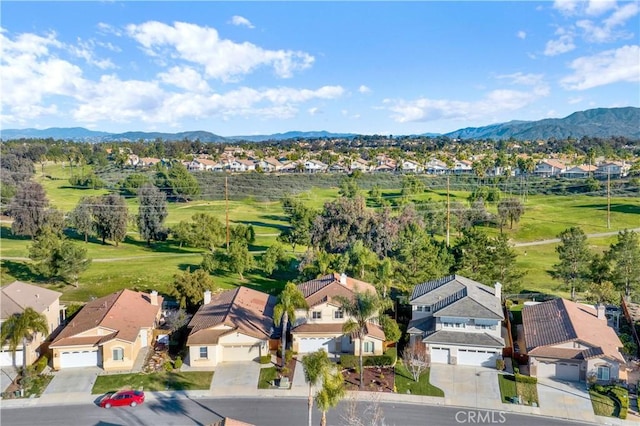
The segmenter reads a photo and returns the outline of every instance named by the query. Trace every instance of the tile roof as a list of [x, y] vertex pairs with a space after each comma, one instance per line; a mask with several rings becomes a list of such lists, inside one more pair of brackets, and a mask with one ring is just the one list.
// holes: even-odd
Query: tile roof
[[0, 288], [0, 319], [5, 319], [10, 317], [15, 314], [21, 313], [28, 307], [33, 308], [36, 312], [41, 313], [45, 311], [52, 303], [59, 299], [62, 293], [19, 281], [15, 281], [5, 286]]
[[376, 294], [375, 287], [368, 283], [348, 277], [345, 284], [340, 284], [341, 274], [333, 273], [299, 284], [298, 287], [303, 294], [309, 306], [312, 307], [325, 302], [330, 301], [336, 296], [352, 297], [356, 291], [362, 292], [369, 291]]
[[[524, 334], [527, 352], [533, 355], [540, 353], [540, 347], [551, 346], [572, 341], [581, 342], [594, 348], [582, 350], [582, 357], [592, 357], [600, 355], [624, 362], [619, 350], [623, 345], [613, 329], [609, 327], [606, 320], [597, 318], [597, 313], [594, 307], [583, 305], [564, 299], [559, 298], [531, 306], [525, 306], [522, 311]], [[600, 347], [600, 351], [592, 350]]]
[[[301, 333], [318, 333], [325, 334], [329, 333], [342, 334], [343, 323], [304, 323], [294, 328], [291, 332], [292, 334]], [[384, 332], [380, 326], [372, 323], [367, 323], [367, 336], [379, 339], [384, 341], [385, 337]]]
[[504, 342], [502, 338], [492, 336], [487, 333], [464, 332], [439, 330], [429, 335], [423, 339], [423, 342], [433, 344], [452, 344], [466, 346], [479, 346], [500, 348], [504, 348]]
[[[188, 342], [195, 344], [209, 343], [213, 344], [217, 343], [219, 337], [231, 331], [238, 331], [257, 338], [269, 338], [273, 332], [273, 309], [277, 300], [271, 295], [245, 287], [239, 287], [232, 290], [224, 291], [214, 295], [210, 303], [200, 307], [189, 324], [190, 331]], [[221, 326], [218, 330], [211, 330], [212, 328]]]
[[151, 296], [145, 293], [125, 289], [87, 303], [53, 341], [51, 347], [60, 345], [60, 342], [68, 342], [70, 337], [75, 339], [77, 335], [97, 327], [107, 328], [116, 334], [112, 337], [129, 342], [135, 342], [141, 328], [149, 328], [154, 327], [158, 313], [162, 306], [163, 298], [158, 296], [158, 305], [151, 305]]
[[411, 305], [426, 305], [431, 306], [435, 316], [453, 316], [496, 319], [503, 319], [501, 300], [495, 294], [495, 289], [475, 281], [459, 275], [450, 275], [445, 277], [420, 284], [414, 288], [410, 301]]

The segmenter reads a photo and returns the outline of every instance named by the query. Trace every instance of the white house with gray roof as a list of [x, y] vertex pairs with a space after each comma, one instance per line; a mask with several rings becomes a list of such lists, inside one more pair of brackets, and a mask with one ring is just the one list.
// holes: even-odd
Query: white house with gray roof
[[412, 309], [412, 319], [407, 327], [411, 343], [423, 343], [430, 356], [431, 363], [438, 363], [494, 367], [497, 359], [501, 356], [504, 345], [501, 322], [504, 318], [501, 302], [501, 285], [497, 282], [494, 288], [458, 275], [451, 275], [446, 277], [420, 284], [415, 287], [410, 302]]

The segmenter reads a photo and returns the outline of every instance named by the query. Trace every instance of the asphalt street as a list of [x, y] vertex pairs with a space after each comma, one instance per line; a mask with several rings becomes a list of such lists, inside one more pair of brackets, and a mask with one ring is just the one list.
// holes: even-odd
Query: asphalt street
[[[181, 398], [148, 400], [142, 406], [102, 409], [92, 404], [8, 409], [0, 409], [0, 421], [2, 426], [73, 425], [101, 426], [170, 425], [209, 425], [225, 416], [262, 426], [303, 426], [307, 424], [306, 399], [262, 398], [197, 399]], [[421, 405], [380, 403], [386, 426], [423, 426], [472, 425], [485, 424], [531, 426], [544, 426], [578, 425], [575, 422], [493, 411], [486, 411], [464, 408], [427, 406]], [[328, 425], [349, 425], [346, 415], [348, 404], [344, 403], [328, 413]], [[371, 425], [371, 416], [365, 411], [360, 417], [364, 425]], [[358, 406], [359, 412], [371, 407], [371, 403], [361, 402]], [[313, 423], [318, 424], [320, 420], [320, 412], [314, 411]]]

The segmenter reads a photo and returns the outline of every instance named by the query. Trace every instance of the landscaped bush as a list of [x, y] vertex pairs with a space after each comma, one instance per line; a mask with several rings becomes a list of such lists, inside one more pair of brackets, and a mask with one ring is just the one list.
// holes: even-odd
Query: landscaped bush
[[537, 378], [516, 373], [515, 378], [516, 382], [534, 384], [538, 383], [537, 382]]
[[269, 364], [271, 361], [271, 355], [267, 354], [269, 355], [264, 355], [260, 357], [260, 363], [263, 364]]
[[167, 360], [163, 365], [164, 370], [167, 372], [172, 372], [174, 368], [171, 361], [169, 360]]
[[629, 406], [628, 390], [618, 386], [607, 386], [608, 390], [607, 394], [614, 399], [620, 404], [620, 409], [619, 418], [626, 419]]
[[[396, 360], [392, 351], [390, 354], [388, 350], [384, 355], [368, 356], [363, 357], [363, 366], [368, 367], [374, 367], [393, 366]], [[359, 366], [359, 357], [355, 355], [342, 354], [340, 358], [340, 363], [344, 369], [351, 368], [355, 368]]]
[[175, 361], [174, 364], [174, 368], [179, 370], [182, 367], [183, 363], [182, 358], [179, 356], [178, 356]]
[[46, 355], [42, 355], [38, 360], [35, 365], [35, 373], [37, 374], [41, 374], [48, 364], [48, 359]]
[[342, 354], [340, 357], [340, 363], [342, 366], [342, 368], [349, 369], [354, 368], [359, 365], [359, 360], [357, 356], [353, 355], [346, 354]]
[[385, 353], [385, 355], [389, 357], [392, 361], [392, 364], [390, 365], [395, 365], [395, 364], [397, 360], [397, 349], [396, 347], [392, 347], [386, 350]]
[[288, 348], [285, 352], [285, 363], [288, 364], [290, 363], [293, 358], [293, 351], [289, 349]]
[[497, 359], [496, 362], [496, 369], [499, 371], [503, 371], [505, 368], [505, 361], [502, 359]]

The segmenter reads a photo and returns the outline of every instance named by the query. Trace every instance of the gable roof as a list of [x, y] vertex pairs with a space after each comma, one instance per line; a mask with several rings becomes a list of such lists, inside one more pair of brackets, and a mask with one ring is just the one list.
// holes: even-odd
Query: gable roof
[[[190, 332], [187, 344], [216, 344], [219, 337], [232, 331], [238, 331], [256, 338], [269, 338], [273, 331], [273, 311], [276, 301], [274, 297], [265, 293], [245, 287], [239, 287], [235, 289], [221, 292], [213, 296], [211, 302], [200, 307], [189, 324]], [[218, 326], [227, 326], [219, 329], [212, 329]]]
[[333, 273], [299, 284], [298, 287], [310, 307], [316, 306], [322, 303], [331, 301], [335, 296], [352, 297], [356, 291], [363, 292], [369, 291], [376, 294], [376, 289], [372, 284], [351, 278], [347, 276], [345, 284], [340, 284], [341, 274]]
[[158, 305], [151, 305], [151, 297], [148, 293], [137, 292], [127, 289], [119, 291], [87, 303], [53, 341], [51, 346], [63, 346], [82, 343], [81, 339], [87, 339], [87, 337], [76, 337], [77, 335], [97, 327], [105, 328], [114, 332], [106, 340], [102, 335], [100, 341], [107, 341], [115, 338], [129, 342], [135, 342], [141, 328], [149, 328], [154, 327], [157, 315], [162, 306], [163, 298], [158, 296]]
[[533, 355], [543, 356], [551, 349], [546, 347], [573, 341], [577, 341], [593, 347], [581, 350], [581, 357], [586, 359], [599, 356], [604, 356], [624, 362], [618, 348], [624, 346], [613, 329], [607, 325], [607, 320], [598, 319], [596, 309], [592, 307], [559, 298], [538, 304], [524, 307], [522, 313], [525, 343], [527, 347], [527, 352]]
[[442, 316], [504, 319], [500, 298], [495, 296], [495, 289], [475, 281], [459, 275], [450, 275], [445, 277], [420, 284], [414, 288], [410, 301], [411, 305], [426, 305], [431, 306], [435, 317]]
[[28, 307], [33, 308], [36, 312], [41, 313], [45, 311], [52, 303], [59, 299], [62, 293], [19, 281], [14, 282], [1, 288], [0, 291], [2, 297], [0, 299], [0, 319], [6, 319], [15, 314], [21, 313]]

